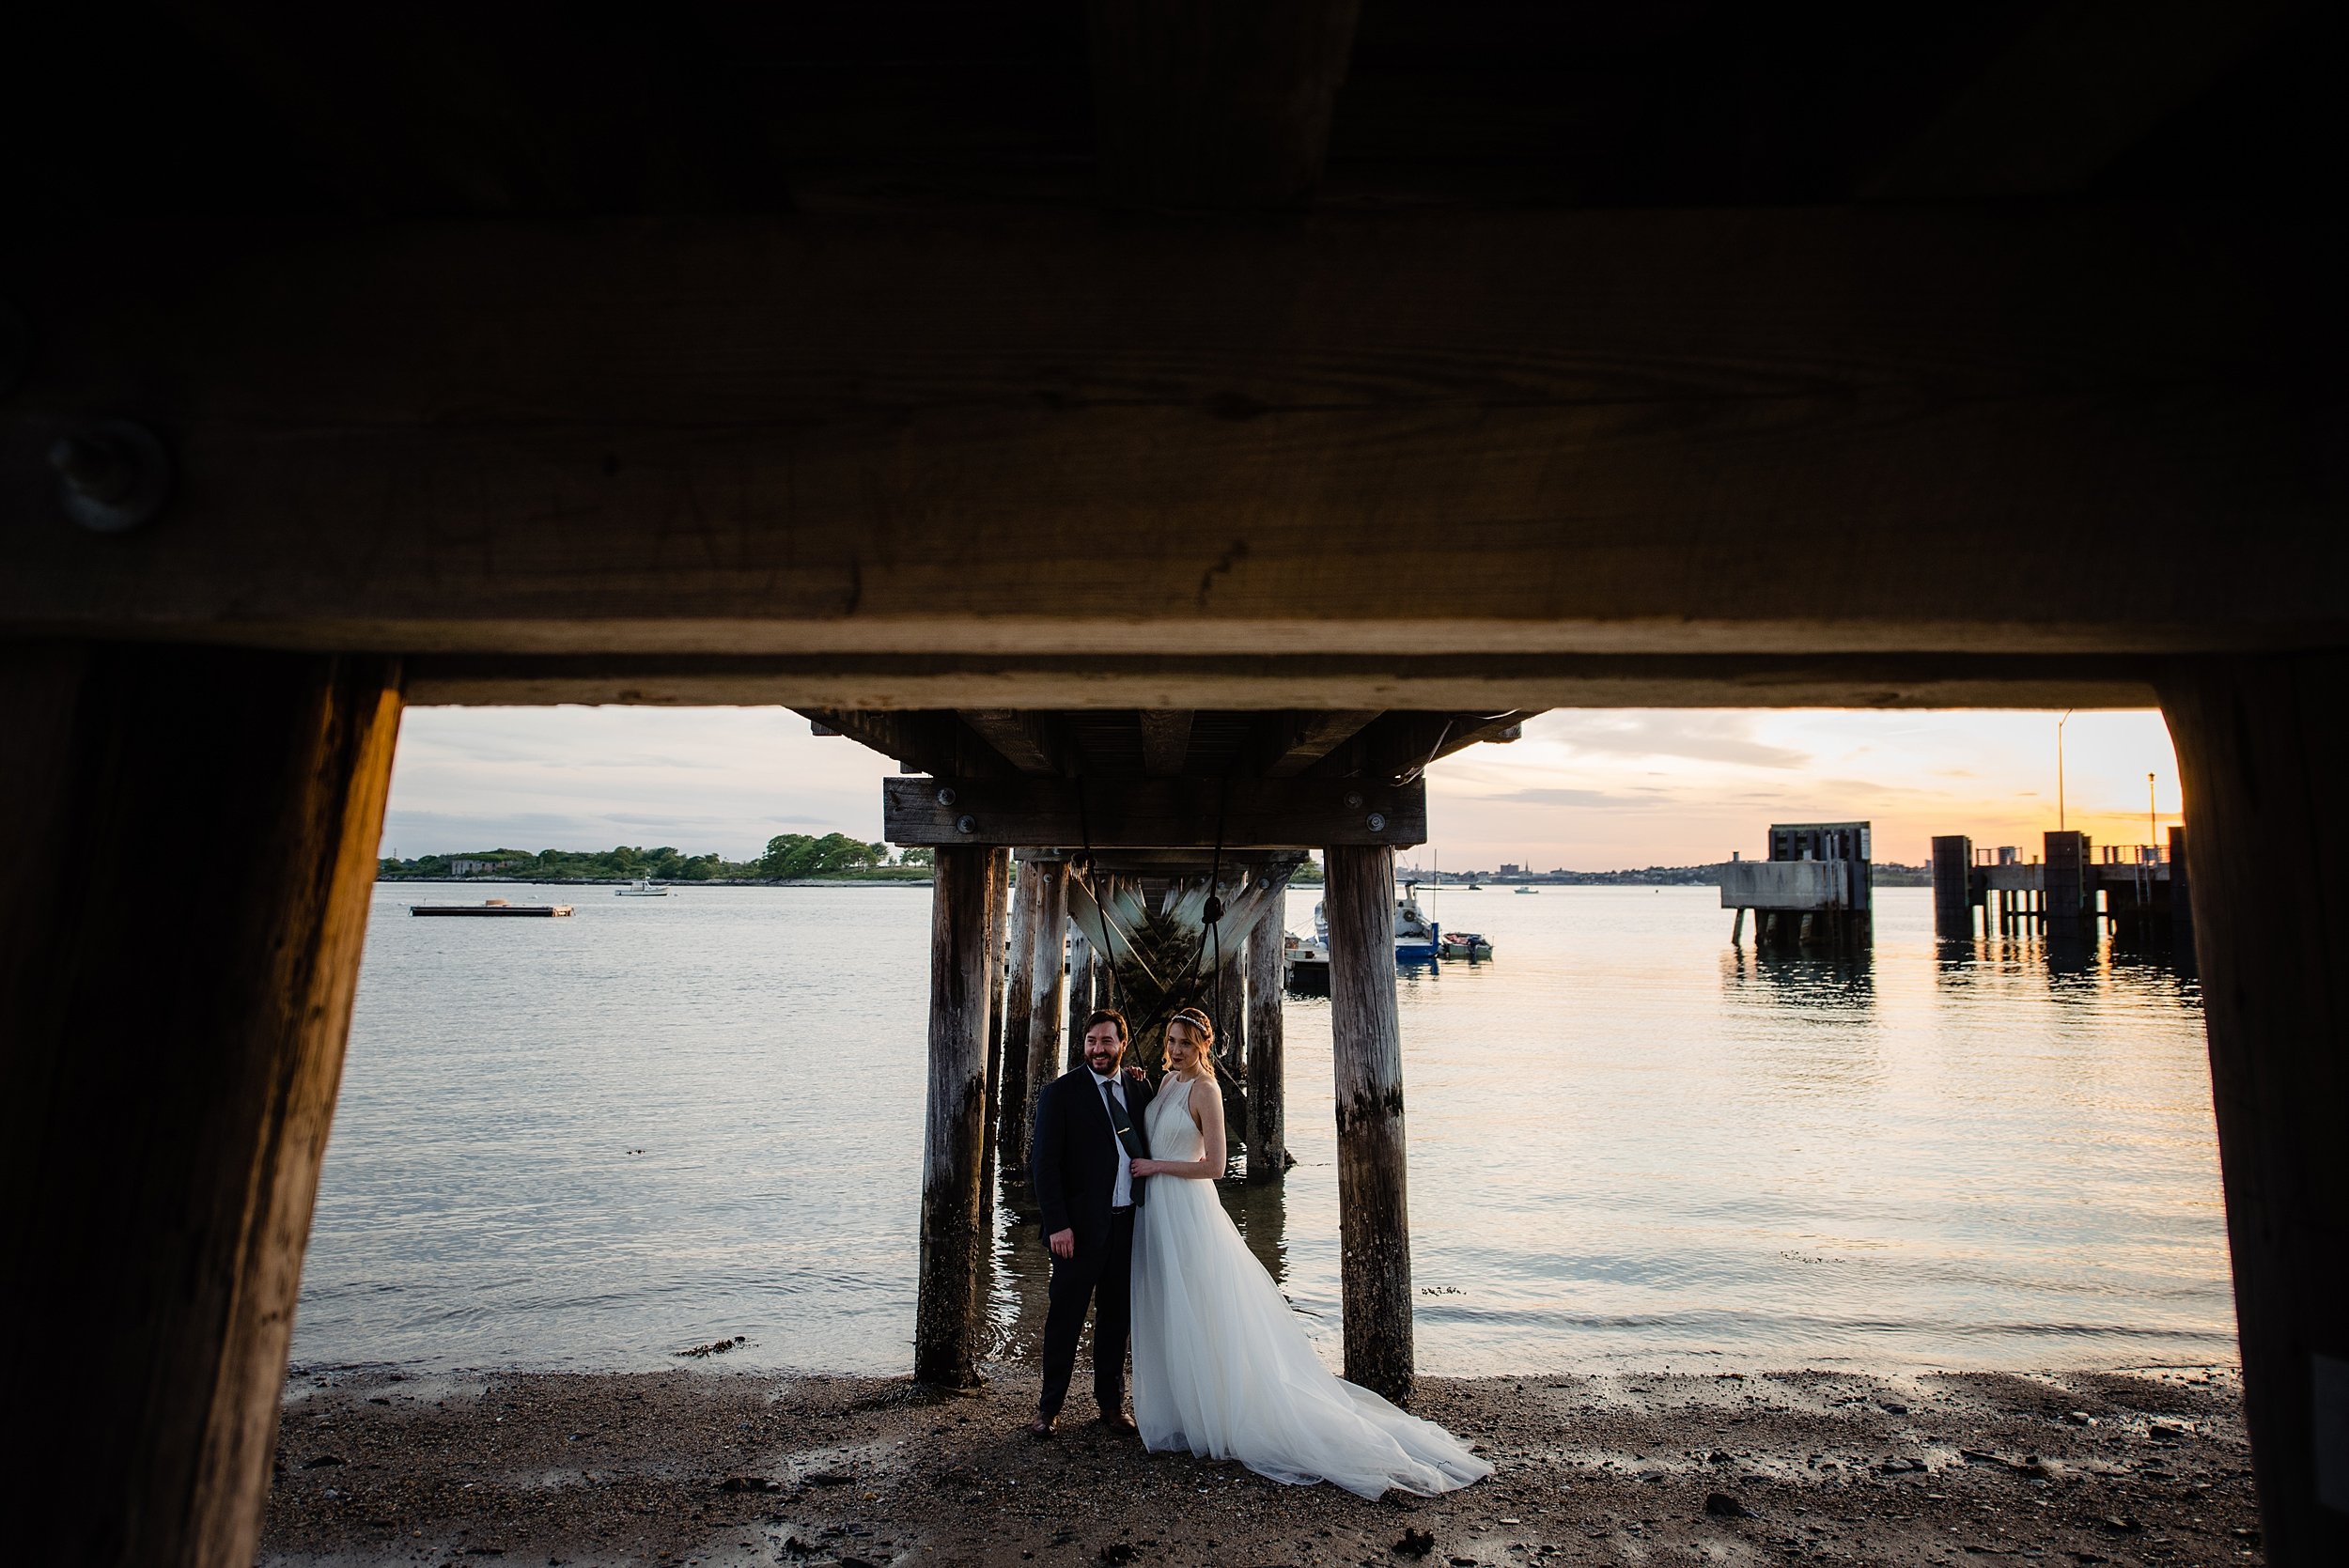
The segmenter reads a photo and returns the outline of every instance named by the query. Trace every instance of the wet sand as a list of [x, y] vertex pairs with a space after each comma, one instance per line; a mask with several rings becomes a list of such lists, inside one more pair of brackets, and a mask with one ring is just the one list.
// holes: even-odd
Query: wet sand
[[1491, 1480], [1444, 1498], [1364, 1500], [1328, 1486], [1282, 1487], [1236, 1466], [1154, 1453], [1081, 1421], [1042, 1444], [1020, 1432], [1036, 1395], [1034, 1369], [1012, 1366], [973, 1396], [934, 1396], [892, 1380], [744, 1374], [702, 1364], [654, 1374], [499, 1374], [411, 1376], [382, 1370], [299, 1372], [288, 1384], [260, 1562], [319, 1564], [1299, 1564], [1817, 1563], [2238, 1564], [2262, 1562], [2236, 1376], [2227, 1368], [1876, 1376], [1814, 1372], [1427, 1380], [1412, 1406], [1476, 1444], [1498, 1467]]

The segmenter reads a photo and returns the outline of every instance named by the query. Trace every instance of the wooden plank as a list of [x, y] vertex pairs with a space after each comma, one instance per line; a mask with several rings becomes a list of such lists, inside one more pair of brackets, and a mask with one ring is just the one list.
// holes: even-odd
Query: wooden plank
[[2175, 742], [2185, 791], [2192, 929], [2201, 978], [2253, 1468], [2260, 1496], [2263, 1547], [2270, 1562], [2298, 1566], [2346, 1561], [2349, 1558], [2349, 1161], [2341, 1134], [2349, 1118], [2349, 847], [2339, 813], [2339, 781], [2349, 768], [2349, 658], [2337, 653], [2291, 659], [2214, 660], [2180, 668], [2164, 689], [2163, 710]]
[[914, 1355], [916, 1380], [950, 1388], [976, 1384], [984, 1302], [980, 1291], [982, 1183], [988, 1008], [988, 897], [993, 852], [984, 846], [957, 845], [939, 848], [933, 894], [927, 1084]]
[[1314, 766], [1379, 716], [1377, 708], [1353, 709], [1293, 711], [1280, 715], [1268, 725], [1261, 771], [1268, 778], [1292, 777]]
[[1372, 781], [1250, 781], [1165, 780], [1081, 784], [1074, 781], [911, 778], [883, 780], [884, 836], [892, 845], [953, 846], [975, 843], [1077, 847], [1208, 847], [1220, 842], [1228, 849], [1281, 848], [1336, 843], [1409, 846], [1425, 841], [1425, 784], [1392, 785]]
[[1406, 1138], [1393, 941], [1394, 853], [1386, 846], [1331, 846], [1325, 851], [1338, 1156], [1345, 1376], [1397, 1403], [1408, 1402], [1414, 1376]]
[[[28, 520], [0, 536], [0, 629], [434, 653], [602, 657], [902, 654], [1148, 656], [1209, 645], [1221, 657], [1517, 653], [2070, 652], [2319, 645], [2349, 639], [2349, 557], [2310, 401], [2340, 348], [2326, 302], [2342, 241], [2323, 224], [2159, 207], [2076, 212], [1891, 208], [1849, 210], [1329, 212], [1281, 225], [1104, 225], [1081, 213], [345, 227], [179, 227], [81, 237], [39, 227], [0, 254], [0, 287], [42, 327], [42, 355], [0, 433], [0, 484]], [[47, 446], [91, 408], [133, 413], [165, 433], [181, 484], [157, 523], [100, 540], [54, 515]], [[1188, 694], [1124, 692], [1116, 706], [1213, 706]], [[1392, 697], [1278, 706], [1391, 707]]]
[[1194, 709], [1143, 709], [1137, 714], [1142, 738], [1143, 769], [1151, 777], [1172, 777], [1182, 772], [1194, 722]]
[[1005, 708], [963, 708], [957, 716], [1013, 768], [1022, 773], [1049, 776], [1065, 774], [1070, 770], [1066, 748], [1055, 734], [1049, 716], [1032, 710]]
[[1105, 197], [1124, 206], [1188, 208], [1287, 208], [1302, 203], [1319, 179], [1328, 145], [1333, 104], [1350, 55], [1360, 0], [1291, 0], [1268, 7], [1256, 0], [1088, 0], [1087, 12], [1100, 172]]
[[844, 736], [907, 766], [921, 770], [957, 772], [970, 760], [967, 748], [957, 748], [952, 729], [941, 714], [877, 712], [793, 705], [796, 711], [808, 718], [817, 733]]
[[1250, 1118], [1245, 1133], [1248, 1179], [1252, 1183], [1280, 1180], [1286, 1171], [1284, 1018], [1285, 955], [1283, 949], [1285, 893], [1290, 876], [1283, 869], [1264, 914], [1248, 939], [1247, 981], [1249, 1002], [1248, 1102]]
[[[238, 1564], [255, 1561], [301, 1267], [343, 1057], [400, 708], [395, 661], [167, 646], [15, 645], [0, 649], [0, 722], [11, 760], [0, 772], [0, 860], [9, 878], [0, 920], [0, 1218], [9, 1285], [0, 1292], [0, 1383], [11, 1409], [42, 1412], [40, 1438], [10, 1445], [10, 1556], [26, 1562]], [[156, 844], [207, 846], [202, 919], [160, 919], [151, 897]], [[60, 1346], [103, 1343], [103, 1356], [63, 1355]]]
[[991, 1234], [996, 1190], [997, 1144], [1001, 1110], [1000, 1089], [1004, 1050], [1003, 1039], [1007, 1019], [1007, 928], [1010, 900], [1010, 855], [1007, 848], [990, 849], [988, 860], [988, 897], [986, 939], [988, 1017], [980, 1185], [982, 1234]]

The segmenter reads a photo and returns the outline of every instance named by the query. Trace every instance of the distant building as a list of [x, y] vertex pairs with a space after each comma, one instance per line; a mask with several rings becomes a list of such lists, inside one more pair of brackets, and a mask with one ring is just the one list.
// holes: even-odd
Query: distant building
[[1512, 862], [1504, 862], [1500, 866], [1499, 876], [1503, 877], [1520, 876], [1525, 874], [1525, 868], [1518, 864]]
[[496, 872], [504, 868], [505, 862], [501, 861], [477, 859], [460, 858], [449, 862], [449, 871], [452, 876], [462, 877]]

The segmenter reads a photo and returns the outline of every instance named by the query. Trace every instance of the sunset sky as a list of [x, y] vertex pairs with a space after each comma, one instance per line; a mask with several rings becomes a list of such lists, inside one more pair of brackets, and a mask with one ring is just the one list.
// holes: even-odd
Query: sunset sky
[[[1877, 860], [1921, 862], [1935, 832], [1968, 832], [1980, 846], [2037, 844], [2057, 819], [2056, 713], [2033, 712], [1666, 710], [1554, 711], [1531, 722], [1517, 744], [1477, 747], [1430, 769], [1431, 845], [1446, 867], [1489, 869], [1505, 861], [1584, 870], [1703, 862], [1762, 852], [1768, 822], [1865, 818], [1875, 823]], [[621, 843], [751, 858], [775, 833], [840, 831], [879, 836], [879, 782], [894, 766], [844, 738], [812, 737], [806, 720], [778, 709], [413, 708], [404, 720], [383, 847], [406, 856], [475, 848], [604, 848]], [[2178, 820], [2178, 780], [2167, 731], [2155, 712], [2077, 712], [2065, 727], [2065, 800], [2069, 823], [2103, 844], [2146, 840], [2149, 771], [2163, 829]]]

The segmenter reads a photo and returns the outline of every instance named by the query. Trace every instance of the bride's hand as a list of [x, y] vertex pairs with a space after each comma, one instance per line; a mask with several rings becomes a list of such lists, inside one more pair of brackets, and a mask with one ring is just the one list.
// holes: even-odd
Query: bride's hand
[[1129, 1177], [1140, 1179], [1159, 1173], [1161, 1162], [1152, 1159], [1128, 1157]]

